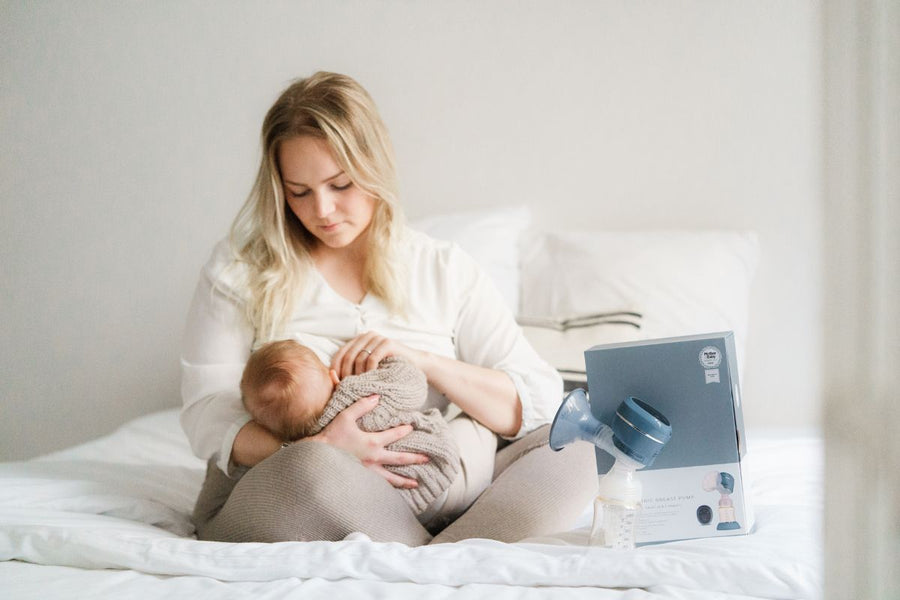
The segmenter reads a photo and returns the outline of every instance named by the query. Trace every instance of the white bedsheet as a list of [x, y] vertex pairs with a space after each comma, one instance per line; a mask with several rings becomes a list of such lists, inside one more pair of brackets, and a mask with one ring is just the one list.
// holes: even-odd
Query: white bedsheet
[[269, 544], [232, 544], [195, 541], [188, 516], [202, 480], [205, 464], [192, 456], [177, 421], [177, 411], [171, 410], [137, 419], [106, 438], [31, 461], [0, 464], [0, 561], [0, 586], [6, 598], [31, 598], [129, 595], [166, 598], [208, 596], [303, 597], [527, 597], [656, 598], [817, 598], [821, 596], [822, 446], [817, 436], [807, 433], [749, 434], [748, 477], [757, 523], [752, 535], [677, 542], [642, 547], [628, 553], [585, 547], [589, 512], [574, 530], [511, 545], [482, 539], [418, 548], [371, 541], [358, 533], [341, 542], [300, 542]]

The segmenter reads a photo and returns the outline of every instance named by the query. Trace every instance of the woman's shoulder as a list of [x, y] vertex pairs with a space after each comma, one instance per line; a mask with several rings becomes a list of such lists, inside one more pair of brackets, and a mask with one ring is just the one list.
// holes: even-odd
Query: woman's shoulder
[[408, 251], [418, 253], [431, 253], [445, 251], [451, 244], [451, 242], [440, 240], [410, 226], [406, 226], [403, 230], [400, 241], [401, 246]]
[[438, 239], [420, 231], [407, 227], [404, 232], [400, 247], [405, 259], [410, 266], [419, 268], [457, 271], [461, 269], [467, 270], [474, 264], [471, 258], [460, 247], [456, 242]]
[[238, 291], [246, 288], [249, 271], [247, 264], [240, 260], [238, 254], [234, 249], [229, 238], [225, 237], [217, 242], [213, 247], [207, 260], [202, 269], [203, 274], [215, 288], [239, 297], [245, 296]]
[[418, 231], [409, 229], [405, 237], [402, 261], [409, 276], [409, 296], [412, 304], [431, 307], [435, 312], [443, 314], [456, 314], [468, 291], [472, 289], [479, 277], [478, 265], [455, 242], [437, 239]]

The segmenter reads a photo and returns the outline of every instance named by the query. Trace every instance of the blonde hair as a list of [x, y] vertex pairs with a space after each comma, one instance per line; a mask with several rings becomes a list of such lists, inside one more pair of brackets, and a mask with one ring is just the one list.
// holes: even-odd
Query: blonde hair
[[397, 243], [403, 229], [403, 215], [398, 203], [396, 173], [393, 152], [387, 131], [369, 94], [351, 77], [334, 73], [318, 72], [310, 77], [294, 81], [279, 97], [266, 114], [261, 131], [262, 158], [254, 186], [231, 227], [230, 242], [235, 255], [235, 264], [246, 264], [245, 280], [240, 282], [247, 290], [246, 315], [256, 330], [257, 340], [271, 340], [289, 319], [297, 296], [312, 265], [310, 252], [316, 240], [286, 205], [281, 174], [277, 159], [279, 146], [283, 141], [300, 136], [313, 136], [327, 141], [336, 161], [357, 187], [376, 199], [374, 214], [368, 228], [366, 260], [364, 266], [364, 289], [381, 299], [394, 314], [404, 314], [405, 291], [403, 270], [397, 259]]
[[292, 340], [281, 340], [263, 345], [251, 355], [245, 367], [240, 386], [245, 407], [254, 419], [284, 441], [290, 441], [307, 437], [312, 434], [319, 418], [333, 390], [327, 368], [312, 350]]

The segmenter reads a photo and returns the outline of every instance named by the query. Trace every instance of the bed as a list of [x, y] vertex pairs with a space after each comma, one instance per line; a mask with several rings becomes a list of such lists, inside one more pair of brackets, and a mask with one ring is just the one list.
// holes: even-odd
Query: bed
[[626, 553], [585, 546], [590, 516], [588, 507], [574, 529], [510, 545], [480, 539], [420, 549], [370, 541], [359, 533], [342, 542], [307, 542], [268, 544], [232, 544], [195, 541], [188, 516], [203, 479], [205, 463], [192, 455], [173, 409], [136, 419], [105, 438], [33, 460], [0, 465], [0, 560], [0, 576], [5, 598], [101, 597], [121, 594], [145, 598], [250, 595], [258, 598], [327, 595], [338, 597], [527, 597], [654, 598], [818, 598], [821, 592], [822, 443], [814, 432], [750, 432], [747, 472], [757, 522], [755, 532], [746, 536], [704, 539], [645, 546]]
[[[478, 539], [431, 547], [373, 542], [358, 532], [339, 542], [296, 542], [272, 544], [233, 544], [196, 541], [189, 516], [204, 475], [205, 463], [192, 455], [174, 408], [134, 419], [106, 437], [32, 460], [0, 464], [0, 589], [4, 598], [184, 597], [539, 598], [819, 598], [822, 594], [822, 439], [815, 429], [748, 428], [745, 479], [757, 521], [752, 534], [645, 545], [632, 551], [614, 551], [586, 546], [592, 509], [588, 507], [571, 529], [510, 544]], [[476, 255], [519, 315], [531, 343], [576, 386], [584, 366], [579, 354], [591, 343], [731, 329], [741, 341], [747, 326], [746, 299], [755, 264], [756, 238], [745, 232], [529, 233], [529, 214], [522, 208], [512, 208], [485, 214], [426, 219], [415, 225], [439, 237], [453, 239]], [[714, 287], [689, 275], [698, 250], [713, 247], [723, 276]], [[572, 316], [600, 314], [601, 318], [578, 320]]]

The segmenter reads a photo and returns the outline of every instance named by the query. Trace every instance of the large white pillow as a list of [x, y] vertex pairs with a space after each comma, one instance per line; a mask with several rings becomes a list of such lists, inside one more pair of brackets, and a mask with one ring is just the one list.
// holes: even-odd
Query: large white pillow
[[[653, 232], [551, 232], [525, 238], [521, 250], [522, 263], [520, 313], [522, 317], [568, 318], [588, 314], [631, 310], [642, 315], [639, 330], [615, 332], [635, 339], [647, 339], [730, 330], [734, 332], [739, 364], [743, 362], [747, 330], [750, 287], [759, 257], [758, 239], [754, 232], [720, 231], [657, 231]], [[595, 344], [624, 340], [602, 338], [593, 343], [587, 334], [572, 336], [572, 343], [579, 346], [564, 350], [569, 358]], [[563, 353], [563, 348], [543, 349], [543, 355]], [[565, 343], [558, 338], [549, 342], [557, 345]]]
[[573, 320], [566, 319], [554, 320], [531, 318], [520, 315], [518, 319], [526, 338], [539, 355], [559, 371], [563, 379], [566, 391], [578, 387], [586, 387], [587, 378], [585, 369], [584, 350], [596, 345], [641, 339], [641, 328], [642, 316], [634, 312], [618, 312], [589, 315]]
[[455, 242], [475, 259], [493, 281], [513, 312], [517, 311], [519, 303], [520, 275], [519, 266], [519, 241], [522, 234], [531, 225], [531, 210], [524, 206], [513, 206], [429, 216], [411, 222], [411, 227], [435, 238]]

